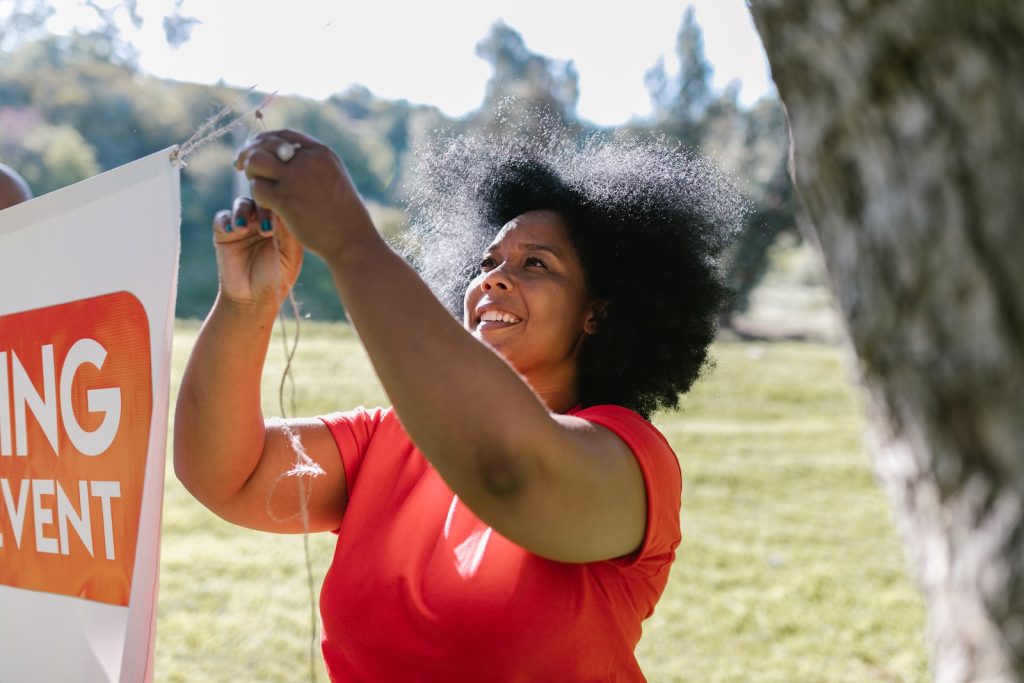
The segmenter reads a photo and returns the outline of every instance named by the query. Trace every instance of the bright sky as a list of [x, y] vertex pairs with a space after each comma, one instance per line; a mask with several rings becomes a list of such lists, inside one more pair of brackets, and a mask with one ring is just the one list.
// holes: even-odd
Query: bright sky
[[[359, 82], [381, 97], [436, 105], [452, 117], [479, 107], [491, 68], [474, 54], [474, 47], [499, 17], [521, 34], [530, 50], [556, 59], [574, 59], [580, 82], [579, 115], [600, 124], [613, 125], [650, 113], [650, 101], [642, 78], [661, 55], [672, 68], [675, 39], [686, 5], [693, 4], [704, 32], [706, 52], [715, 69], [714, 84], [721, 88], [734, 79], [742, 81], [741, 100], [748, 104], [771, 89], [765, 58], [743, 0], [695, 0], [691, 3], [656, 0], [609, 1], [593, 0], [362, 0], [288, 0], [284, 2], [256, 2], [252, 0], [138, 0], [144, 26], [137, 32], [121, 12], [123, 34], [140, 49], [140, 66], [159, 76], [208, 84], [221, 80], [232, 85], [322, 98]], [[200, 18], [189, 42], [175, 50], [166, 45], [161, 19], [179, 2], [182, 15]], [[58, 32], [95, 24], [95, 13], [78, 0], [56, 0], [57, 13], [48, 26]]]

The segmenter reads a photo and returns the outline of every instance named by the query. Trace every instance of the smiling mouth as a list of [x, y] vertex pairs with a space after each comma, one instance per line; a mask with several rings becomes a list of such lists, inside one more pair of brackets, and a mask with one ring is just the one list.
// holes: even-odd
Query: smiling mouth
[[493, 323], [516, 324], [521, 323], [521, 318], [510, 313], [498, 311], [487, 311], [480, 315], [480, 323]]
[[510, 313], [496, 310], [492, 310], [481, 313], [476, 329], [480, 332], [509, 328], [521, 323], [522, 319]]

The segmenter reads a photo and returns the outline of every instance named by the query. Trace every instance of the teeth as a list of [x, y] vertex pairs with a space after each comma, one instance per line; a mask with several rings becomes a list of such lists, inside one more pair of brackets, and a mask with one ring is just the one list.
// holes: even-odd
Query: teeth
[[512, 314], [498, 311], [487, 311], [481, 315], [481, 322], [499, 322], [513, 324], [520, 322], [520, 319]]

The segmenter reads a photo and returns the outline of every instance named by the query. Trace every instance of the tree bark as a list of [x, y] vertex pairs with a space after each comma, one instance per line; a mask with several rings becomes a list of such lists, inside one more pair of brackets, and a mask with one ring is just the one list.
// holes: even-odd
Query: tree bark
[[753, 0], [751, 9], [791, 124], [794, 177], [804, 205], [800, 229], [819, 247], [856, 356], [868, 407], [870, 443], [880, 477], [889, 493], [928, 604], [933, 667], [938, 682], [1024, 680], [1024, 233], [1024, 3], [1020, 0]]

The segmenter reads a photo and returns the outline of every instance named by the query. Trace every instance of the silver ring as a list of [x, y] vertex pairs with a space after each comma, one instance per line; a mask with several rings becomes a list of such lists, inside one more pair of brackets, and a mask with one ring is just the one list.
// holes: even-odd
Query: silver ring
[[275, 151], [277, 158], [282, 162], [287, 163], [295, 156], [296, 150], [302, 146], [298, 143], [286, 142], [279, 143]]

